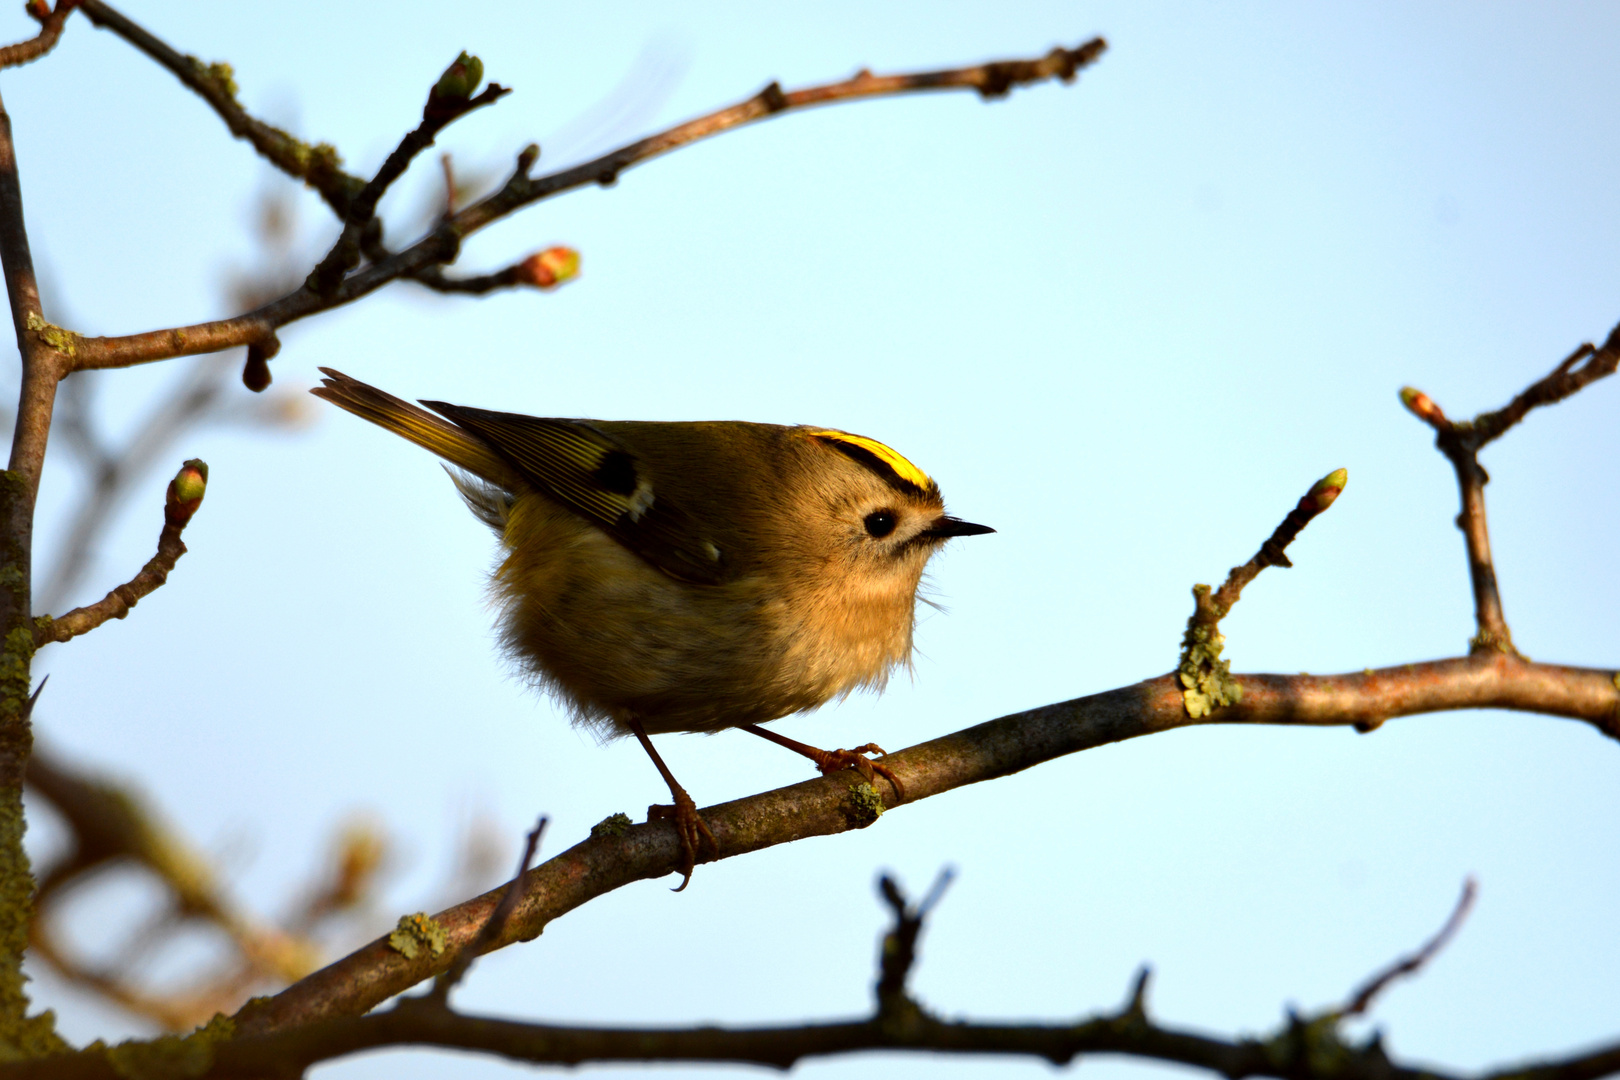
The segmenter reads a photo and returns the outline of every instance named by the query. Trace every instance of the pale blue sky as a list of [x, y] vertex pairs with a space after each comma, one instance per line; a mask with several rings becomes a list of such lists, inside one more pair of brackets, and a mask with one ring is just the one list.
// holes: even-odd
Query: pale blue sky
[[[1456, 416], [1495, 406], [1620, 318], [1617, 10], [1610, 5], [955, 3], [567, 7], [544, 3], [268, 5], [129, 1], [124, 9], [183, 51], [234, 63], [245, 104], [371, 171], [415, 118], [427, 86], [462, 47], [516, 93], [440, 140], [467, 169], [502, 170], [530, 139], [549, 147], [542, 168], [783, 83], [1032, 54], [1104, 33], [1113, 48], [1075, 87], [1040, 87], [988, 106], [965, 94], [839, 106], [736, 132], [531, 210], [467, 244], [462, 266], [481, 270], [558, 241], [583, 251], [583, 277], [559, 293], [448, 301], [399, 287], [286, 332], [276, 385], [307, 387], [328, 364], [401, 394], [550, 415], [814, 422], [882, 437], [938, 478], [952, 510], [1001, 531], [954, 545], [934, 566], [914, 679], [778, 727], [820, 745], [909, 745], [993, 716], [1134, 681], [1171, 668], [1193, 585], [1246, 558], [1313, 479], [1345, 465], [1350, 488], [1225, 623], [1236, 670], [1340, 671], [1459, 653], [1472, 628], [1451, 471], [1395, 395], [1412, 382]], [[1401, 720], [1377, 732], [1195, 729], [1096, 751], [891, 813], [875, 828], [702, 868], [684, 895], [647, 882], [605, 898], [475, 969], [460, 1004], [549, 1021], [769, 1023], [865, 1011], [882, 914], [871, 883], [887, 867], [919, 891], [947, 861], [960, 875], [926, 935], [916, 990], [946, 1015], [1059, 1018], [1117, 1006], [1138, 962], [1154, 963], [1159, 1018], [1228, 1034], [1271, 1029], [1287, 1004], [1326, 1005], [1440, 924], [1467, 873], [1482, 885], [1475, 916], [1431, 971], [1390, 991], [1372, 1018], [1402, 1057], [1470, 1069], [1620, 1036], [1620, 750], [1582, 725], [1545, 718], [1475, 713]], [[463, 817], [487, 811], [516, 843], [536, 812], [552, 814], [552, 854], [615, 810], [639, 814], [664, 791], [634, 744], [598, 745], [511, 677], [494, 653], [481, 586], [494, 549], [427, 454], [322, 408], [303, 435], [198, 431], [172, 455], [208, 459], [213, 483], [172, 582], [125, 621], [43, 654], [42, 738], [146, 787], [192, 836], [232, 852], [242, 894], [274, 914], [318, 862], [333, 824], [360, 807], [387, 823], [404, 850], [385, 916], [418, 908], [443, 875]], [[161, 69], [77, 17], [49, 60], [2, 75], [48, 309], [88, 334], [141, 330], [220, 314], [222, 276], [252, 257], [251, 202], [280, 181]], [[1620, 576], [1615, 573], [1619, 381], [1527, 421], [1485, 456], [1498, 569], [1516, 642], [1537, 660], [1620, 664]], [[702, 805], [805, 778], [804, 763], [752, 738], [663, 738], [670, 765]], [[104, 548], [86, 597], [128, 577], [151, 552], [165, 475], [150, 477]], [[1047, 1075], [1042, 1064], [868, 1057], [800, 1067], [805, 1076]], [[158, 368], [110, 376], [100, 387], [107, 425], [118, 430], [178, 372]], [[42, 977], [36, 989], [77, 1039], [131, 1029]], [[445, 1059], [385, 1056], [322, 1069], [323, 1078], [439, 1075]], [[55, 467], [41, 496], [41, 564], [80, 477]], [[336, 228], [306, 193], [297, 197], [313, 252]], [[606, 95], [626, 108], [593, 136], [573, 122]], [[419, 203], [438, 176], [426, 158], [391, 205]], [[460, 1058], [456, 1075], [507, 1075], [509, 1066]]]

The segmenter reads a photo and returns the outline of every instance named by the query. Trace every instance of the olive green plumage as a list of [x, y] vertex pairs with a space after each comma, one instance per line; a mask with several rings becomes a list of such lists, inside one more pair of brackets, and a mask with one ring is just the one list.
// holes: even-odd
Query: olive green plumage
[[991, 531], [947, 516], [936, 485], [914, 465], [879, 442], [839, 431], [741, 422], [669, 423], [545, 419], [424, 402], [444, 418], [324, 368], [328, 380], [314, 393], [426, 448], [466, 473], [454, 479], [472, 510], [496, 531], [508, 552], [493, 576], [504, 647], [532, 679], [572, 707], [577, 719], [616, 735], [638, 720], [648, 732], [707, 731], [765, 721], [816, 706], [860, 687], [881, 687], [892, 669], [910, 659], [917, 587], [928, 559], [948, 537]]

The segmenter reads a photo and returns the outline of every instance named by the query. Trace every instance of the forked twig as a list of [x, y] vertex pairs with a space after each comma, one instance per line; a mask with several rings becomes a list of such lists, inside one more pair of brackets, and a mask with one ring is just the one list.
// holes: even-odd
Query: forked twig
[[1456, 521], [1464, 536], [1476, 614], [1476, 633], [1470, 641], [1470, 654], [1501, 654], [1519, 658], [1505, 617], [1491, 551], [1484, 496], [1489, 477], [1478, 461], [1478, 451], [1514, 426], [1536, 407], [1558, 403], [1596, 380], [1612, 375], [1620, 364], [1620, 325], [1616, 326], [1600, 349], [1587, 342], [1576, 349], [1547, 375], [1519, 394], [1504, 408], [1481, 414], [1471, 421], [1451, 421], [1429, 396], [1411, 386], [1401, 389], [1400, 396], [1405, 408], [1436, 430], [1436, 446], [1453, 465], [1459, 486], [1461, 509]]

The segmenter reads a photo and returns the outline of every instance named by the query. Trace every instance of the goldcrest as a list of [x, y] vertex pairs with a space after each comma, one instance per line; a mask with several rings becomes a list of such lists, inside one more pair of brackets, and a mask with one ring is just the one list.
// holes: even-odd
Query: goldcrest
[[714, 843], [693, 804], [653, 749], [647, 734], [743, 727], [806, 755], [825, 771], [848, 767], [884, 774], [904, 794], [891, 771], [861, 756], [878, 748], [824, 752], [756, 726], [866, 687], [881, 688], [893, 669], [910, 661], [918, 584], [928, 559], [950, 538], [994, 531], [946, 514], [937, 484], [907, 459], [878, 441], [838, 430], [741, 422], [628, 422], [541, 418], [424, 401], [432, 413], [325, 367], [326, 382], [313, 393], [438, 455], [459, 471], [450, 473], [470, 509], [498, 534], [507, 552], [492, 579], [504, 649], [529, 678], [571, 708], [575, 720], [607, 735], [636, 734], [671, 787], [676, 804], [662, 813], [677, 820], [688, 879], [701, 842]]

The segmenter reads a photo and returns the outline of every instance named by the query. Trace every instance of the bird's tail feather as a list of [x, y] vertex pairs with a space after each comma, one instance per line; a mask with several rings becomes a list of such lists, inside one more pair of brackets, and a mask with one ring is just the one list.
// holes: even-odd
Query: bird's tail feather
[[312, 389], [311, 393], [402, 437], [426, 449], [468, 473], [508, 491], [517, 491], [523, 486], [515, 471], [488, 446], [461, 428], [419, 407], [330, 368], [322, 367], [323, 385]]

